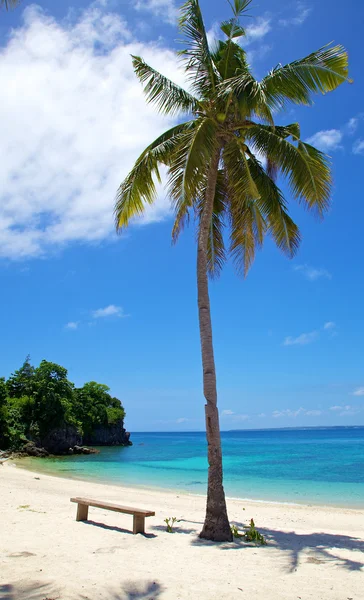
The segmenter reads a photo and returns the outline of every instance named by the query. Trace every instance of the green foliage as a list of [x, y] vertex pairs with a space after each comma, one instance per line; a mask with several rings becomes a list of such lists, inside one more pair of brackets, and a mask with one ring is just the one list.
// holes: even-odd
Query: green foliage
[[231, 524], [230, 528], [234, 538], [243, 539], [248, 542], [251, 542], [262, 545], [268, 545], [263, 535], [256, 529], [255, 524], [252, 518], [249, 526], [244, 526], [245, 532], [241, 534], [235, 524]]
[[253, 518], [252, 520], [251, 518], [249, 527], [245, 527], [245, 531], [244, 536], [247, 542], [253, 542], [262, 545], [266, 545], [267, 543], [263, 535], [256, 529], [255, 524]]
[[175, 523], [178, 522], [179, 522], [176, 517], [172, 517], [164, 519], [164, 521], [166, 524], [166, 531], [169, 533], [173, 533], [173, 528]]
[[234, 538], [240, 538], [244, 537], [244, 535], [239, 533], [239, 531], [236, 525], [234, 524], [233, 523], [230, 527], [232, 533]]
[[348, 79], [348, 54], [341, 45], [327, 45], [303, 58], [286, 65], [278, 65], [259, 81], [252, 74], [244, 47], [245, 30], [240, 21], [251, 4], [250, 0], [229, 0], [233, 16], [219, 25], [223, 38], [210, 48], [198, 0], [187, 0], [181, 7], [179, 23], [185, 46], [180, 53], [190, 85], [189, 93], [148, 65], [141, 57], [132, 56], [134, 70], [144, 89], [147, 101], [154, 104], [159, 112], [170, 115], [184, 113], [188, 119], [163, 134], [144, 151], [118, 190], [115, 211], [116, 227], [120, 231], [127, 227], [131, 219], [143, 213], [147, 205], [153, 203], [157, 196], [156, 181], [161, 181], [160, 166], [166, 167], [169, 194], [176, 215], [172, 235], [174, 241], [193, 214], [199, 226], [206, 201], [208, 172], [214, 156], [220, 158], [208, 243], [208, 271], [211, 276], [218, 275], [227, 259], [231, 256], [239, 272], [247, 273], [255, 257], [256, 250], [262, 246], [267, 235], [271, 236], [280, 250], [292, 258], [297, 251], [301, 240], [299, 229], [289, 216], [285, 197], [277, 182], [278, 175], [285, 179], [293, 198], [321, 217], [329, 210], [331, 193], [331, 174], [328, 156], [300, 140], [300, 129], [297, 123], [282, 126], [274, 124], [278, 111], [290, 104], [311, 105], [313, 94], [331, 92]]
[[91, 433], [97, 425], [109, 425], [118, 423], [125, 418], [125, 411], [120, 401], [110, 395], [108, 386], [94, 382], [88, 382], [81, 388], [75, 388], [73, 383], [68, 380], [67, 370], [58, 364], [43, 360], [37, 368], [32, 367], [28, 356], [21, 368], [13, 373], [7, 381], [0, 377], [0, 448], [18, 449], [29, 439], [41, 442], [42, 438], [52, 429], [66, 425], [73, 425], [82, 433]]

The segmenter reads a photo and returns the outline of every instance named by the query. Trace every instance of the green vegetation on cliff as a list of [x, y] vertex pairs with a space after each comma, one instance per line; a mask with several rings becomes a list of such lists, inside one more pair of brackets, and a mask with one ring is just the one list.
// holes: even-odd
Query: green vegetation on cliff
[[43, 360], [37, 368], [33, 367], [28, 356], [22, 367], [10, 376], [8, 380], [0, 377], [0, 449], [18, 449], [29, 439], [40, 443], [51, 431], [62, 427], [73, 426], [81, 436], [90, 437], [97, 427], [108, 427], [123, 421], [125, 415], [125, 411], [120, 401], [110, 395], [108, 386], [94, 382], [85, 383], [82, 388], [77, 388], [67, 378], [67, 369], [57, 364]]

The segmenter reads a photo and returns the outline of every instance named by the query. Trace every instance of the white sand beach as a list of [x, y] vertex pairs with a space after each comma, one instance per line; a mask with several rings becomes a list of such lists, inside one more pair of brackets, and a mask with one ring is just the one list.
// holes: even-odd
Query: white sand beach
[[[364, 516], [360, 510], [250, 502], [228, 500], [229, 517], [232, 522], [246, 524], [252, 516], [269, 543], [266, 547], [249, 546], [240, 540], [231, 543], [215, 544], [200, 540], [198, 536], [204, 515], [205, 498], [191, 495], [126, 488], [52, 477], [17, 468], [12, 460], [0, 466], [0, 499], [1, 505], [0, 528], [0, 600], [175, 600], [179, 599], [240, 600], [246, 599], [333, 600], [362, 600], [364, 596]], [[75, 522], [76, 505], [70, 502], [70, 496], [85, 496], [153, 510], [157, 515], [146, 519], [146, 535], [131, 535], [132, 516], [91, 508], [88, 522]], [[180, 519], [175, 533], [169, 535], [165, 530], [164, 518], [172, 516]]]

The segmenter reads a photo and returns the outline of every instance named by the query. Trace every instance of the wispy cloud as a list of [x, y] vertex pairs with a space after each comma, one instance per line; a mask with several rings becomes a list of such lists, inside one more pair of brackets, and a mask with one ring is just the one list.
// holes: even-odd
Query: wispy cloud
[[233, 416], [233, 420], [236, 421], [246, 421], [250, 419], [250, 415], [244, 414], [237, 414]]
[[354, 134], [358, 127], [359, 122], [359, 118], [357, 117], [352, 117], [348, 122], [346, 128], [347, 126], [347, 132], [350, 134]]
[[256, 41], [259, 41], [268, 34], [271, 29], [271, 19], [267, 17], [259, 17], [251, 24], [246, 27], [246, 36], [244, 39], [244, 45], [246, 45]]
[[122, 307], [111, 304], [112, 305], [109, 305], [104, 308], [97, 309], [93, 311], [92, 312], [92, 316], [94, 319], [103, 318], [114, 316], [119, 317], [124, 317], [128, 315], [125, 315]]
[[316, 133], [305, 141], [310, 144], [316, 147], [324, 152], [328, 152], [342, 147], [341, 142], [343, 137], [343, 133], [337, 129], [332, 129], [328, 130], [323, 130]]
[[298, 1], [296, 4], [296, 14], [291, 17], [279, 20], [278, 22], [280, 26], [286, 27], [292, 25], [298, 26], [303, 24], [312, 12], [312, 8], [308, 6], [302, 2]]
[[[345, 136], [352, 136], [358, 128], [360, 122], [364, 116], [363, 112], [349, 119], [349, 121], [340, 128], [334, 128], [326, 130], [322, 130], [317, 132], [306, 140], [306, 142], [317, 147], [319, 149], [324, 152], [331, 152], [339, 149], [343, 149], [343, 143]], [[364, 150], [364, 140], [358, 139], [353, 146], [353, 150], [354, 154], [361, 154]]]
[[364, 139], [359, 139], [357, 140], [356, 140], [353, 146], [352, 150], [354, 154], [364, 154]]
[[273, 411], [272, 416], [275, 418], [296, 418], [299, 416], [320, 416], [323, 412], [320, 410], [307, 410], [302, 407], [296, 409], [291, 409], [277, 410]]
[[333, 277], [326, 269], [313, 267], [307, 264], [299, 265], [294, 266], [294, 270], [301, 272], [303, 276], [307, 279], [311, 281], [315, 281], [321, 278], [330, 279]]
[[317, 331], [313, 331], [308, 333], [303, 333], [299, 335], [296, 337], [289, 336], [285, 338], [283, 344], [284, 346], [301, 345], [307, 345], [315, 341], [318, 337], [318, 333]]
[[76, 330], [78, 328], [79, 322], [71, 321], [72, 322], [68, 322], [65, 326], [66, 329], [72, 330]]
[[137, 11], [145, 11], [149, 12], [163, 21], [172, 25], [176, 25], [178, 14], [178, 10], [174, 1], [175, 0], [138, 0], [134, 6]]
[[228, 409], [224, 410], [221, 413], [222, 416], [229, 416], [234, 415], [234, 412], [232, 410]]
[[364, 387], [360, 387], [356, 389], [355, 389], [353, 393], [354, 396], [364, 396]]
[[329, 410], [333, 411], [340, 416], [353, 416], [358, 414], [362, 412], [362, 407], [358, 406], [348, 405], [336, 405], [329, 408], [331, 409]]
[[326, 332], [329, 338], [337, 336], [336, 325], [333, 321], [327, 321], [322, 327], [322, 328], [314, 330], [308, 333], [303, 333], [297, 336], [298, 337], [289, 336], [284, 339], [283, 344], [284, 346], [301, 345], [306, 345], [311, 343], [317, 340], [320, 336], [320, 332]]
[[189, 419], [184, 417], [180, 417], [182, 418], [178, 418], [176, 421], [177, 424], [179, 424], [183, 423], [188, 422]]

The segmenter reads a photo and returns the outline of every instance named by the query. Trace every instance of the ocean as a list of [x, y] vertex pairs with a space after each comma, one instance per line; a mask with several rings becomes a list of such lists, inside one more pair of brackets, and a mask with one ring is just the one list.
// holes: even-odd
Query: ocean
[[[327, 505], [364, 508], [364, 427], [343, 428], [237, 431], [222, 432], [222, 439], [224, 467], [224, 484], [226, 495], [231, 497], [264, 501]], [[121, 485], [166, 489], [206, 495], [207, 471], [205, 432], [167, 433], [138, 432], [131, 435], [132, 447], [102, 447], [99, 454], [87, 456], [77, 455], [67, 457], [43, 459], [24, 459], [23, 465], [28, 468], [55, 475]]]

